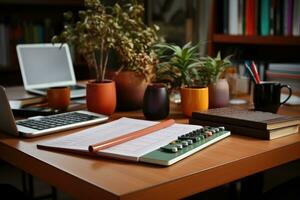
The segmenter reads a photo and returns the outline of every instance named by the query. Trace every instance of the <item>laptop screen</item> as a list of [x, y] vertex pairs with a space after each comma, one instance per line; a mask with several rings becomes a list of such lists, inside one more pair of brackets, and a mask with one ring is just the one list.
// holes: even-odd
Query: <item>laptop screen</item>
[[61, 48], [61, 45], [43, 44], [34, 44], [32, 45], [18, 45], [18, 56], [25, 88], [30, 89], [55, 86], [75, 84], [75, 79], [73, 70], [72, 59], [71, 61], [69, 50], [67, 45], [63, 45]]

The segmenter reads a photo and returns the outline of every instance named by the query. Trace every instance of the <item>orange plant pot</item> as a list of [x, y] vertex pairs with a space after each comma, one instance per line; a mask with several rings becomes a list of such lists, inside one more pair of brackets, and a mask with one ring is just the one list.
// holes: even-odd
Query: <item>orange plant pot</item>
[[208, 109], [209, 102], [209, 98], [208, 87], [204, 87], [206, 88], [181, 88], [180, 92], [181, 94], [181, 102], [182, 110], [183, 112], [186, 116], [191, 117], [193, 111], [204, 111]]
[[47, 90], [47, 94], [48, 106], [53, 109], [56, 109], [67, 110], [68, 106], [70, 103], [70, 88], [68, 87], [52, 87]]
[[115, 82], [113, 81], [105, 81], [107, 82], [99, 83], [91, 82], [87, 84], [87, 92], [86, 94], [87, 108], [89, 111], [101, 114], [110, 115], [114, 113], [116, 106], [116, 91]]

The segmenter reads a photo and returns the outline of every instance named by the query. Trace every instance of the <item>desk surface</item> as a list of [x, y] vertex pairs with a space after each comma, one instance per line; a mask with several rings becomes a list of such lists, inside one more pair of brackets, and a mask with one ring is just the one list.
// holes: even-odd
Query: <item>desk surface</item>
[[[93, 157], [42, 150], [35, 148], [38, 143], [83, 129], [84, 128], [72, 130], [31, 139], [21, 139], [13, 137], [0, 133], [0, 158], [36, 176], [70, 194], [77, 198], [86, 199], [126, 199], [152, 199], [159, 198], [176, 199], [188, 196], [241, 178], [300, 158], [300, 134], [295, 134], [270, 141], [266, 141], [242, 136], [233, 135], [199, 152], [169, 167], [162, 167], [148, 164], [128, 162], [106, 159], [99, 157]], [[174, 118], [180, 123], [187, 123], [188, 120], [181, 114], [179, 106], [172, 105], [170, 118]], [[110, 116], [112, 120], [124, 116], [136, 118], [143, 118], [142, 112], [138, 111], [133, 112], [118, 112]], [[294, 115], [299, 115], [300, 107], [283, 107], [279, 112]]]

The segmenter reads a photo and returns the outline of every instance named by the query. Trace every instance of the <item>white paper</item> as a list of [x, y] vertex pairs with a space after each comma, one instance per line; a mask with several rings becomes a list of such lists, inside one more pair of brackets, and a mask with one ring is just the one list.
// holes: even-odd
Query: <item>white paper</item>
[[[120, 119], [75, 133], [70, 135], [65, 136], [49, 141], [39, 144], [39, 146], [50, 147], [88, 152], [88, 146], [94, 144], [108, 140], [114, 138], [157, 124], [158, 122], [143, 120], [132, 119], [124, 117]], [[179, 124], [175, 124], [171, 126], [127, 142], [99, 151], [98, 155], [102, 155], [138, 161], [139, 157], [157, 149], [169, 143], [174, 140], [176, 140], [178, 136], [185, 134], [196, 129], [201, 128], [201, 126], [193, 125]]]

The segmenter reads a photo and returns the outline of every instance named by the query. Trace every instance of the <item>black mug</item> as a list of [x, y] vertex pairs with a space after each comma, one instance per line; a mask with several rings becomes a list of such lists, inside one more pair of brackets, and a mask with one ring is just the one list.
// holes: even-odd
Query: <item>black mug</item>
[[148, 85], [145, 92], [143, 102], [143, 111], [144, 115], [147, 119], [154, 120], [158, 120], [166, 118], [169, 114], [169, 97], [167, 87], [163, 84], [156, 83], [154, 84]]
[[[286, 103], [291, 96], [292, 92], [292, 90], [290, 86], [285, 84], [282, 84], [278, 82], [261, 82], [260, 84], [256, 84], [254, 87], [254, 92], [253, 99], [255, 110], [267, 112], [277, 113], [278, 109], [282, 104]], [[281, 101], [280, 97], [281, 93], [281, 89], [283, 88], [286, 87], [289, 91], [288, 97], [282, 102]]]

